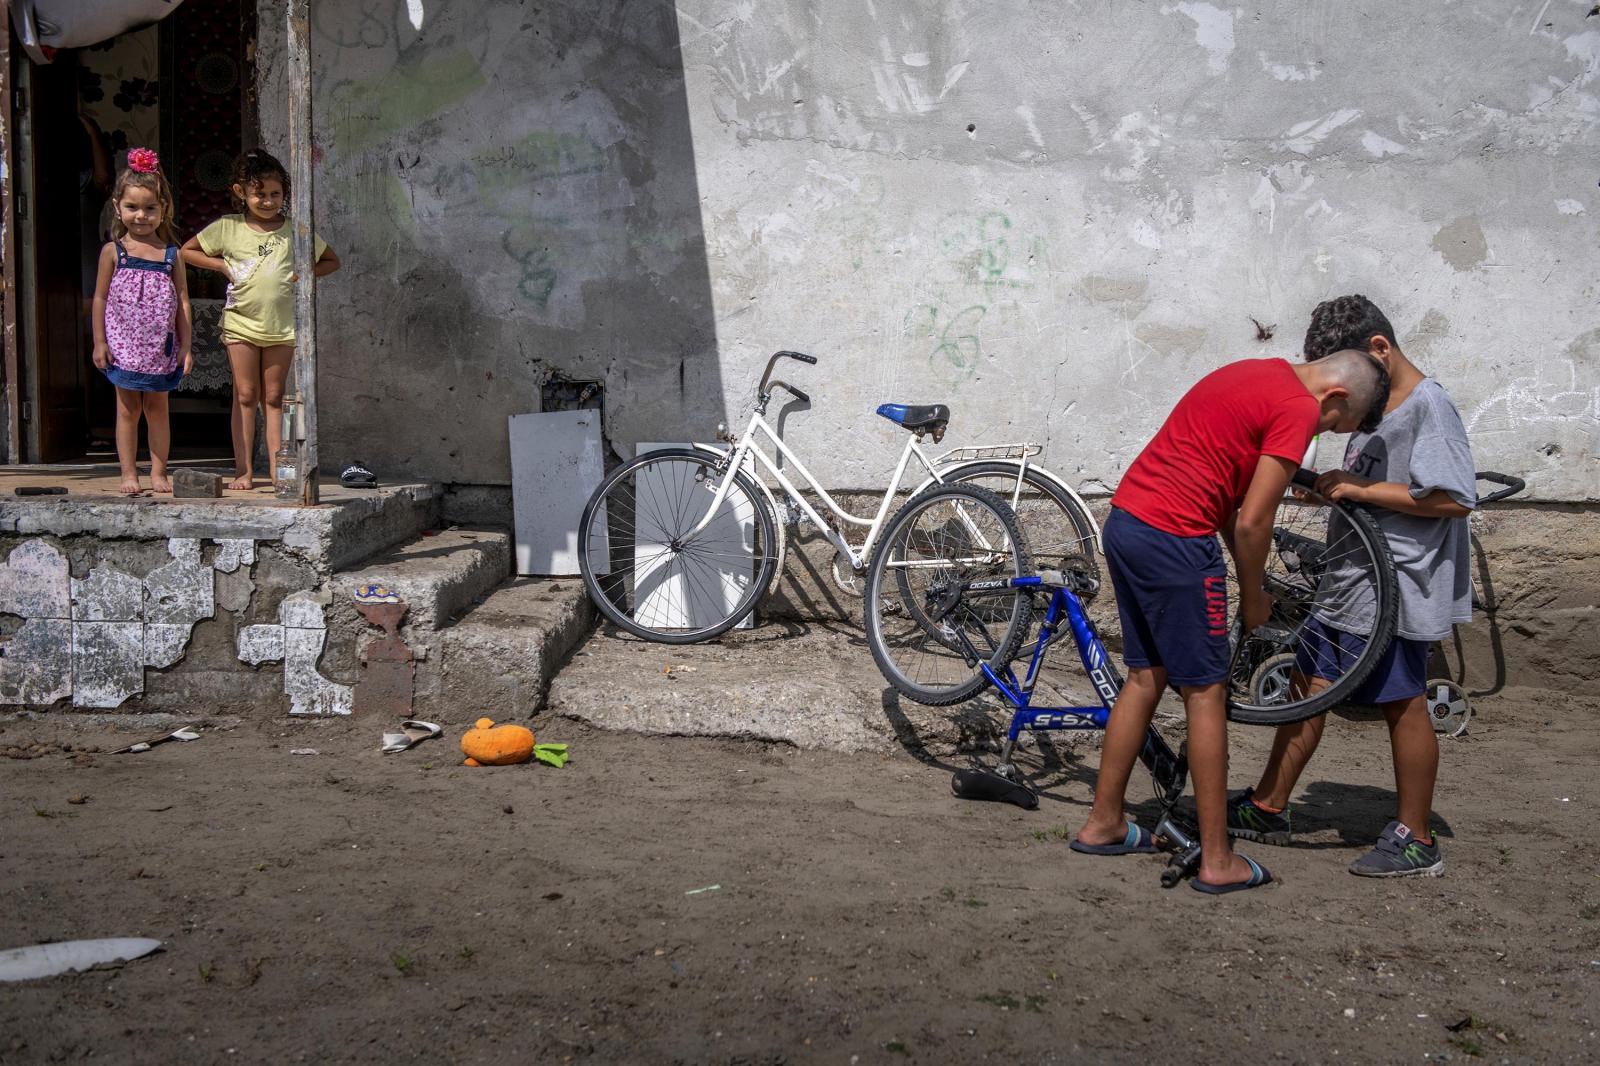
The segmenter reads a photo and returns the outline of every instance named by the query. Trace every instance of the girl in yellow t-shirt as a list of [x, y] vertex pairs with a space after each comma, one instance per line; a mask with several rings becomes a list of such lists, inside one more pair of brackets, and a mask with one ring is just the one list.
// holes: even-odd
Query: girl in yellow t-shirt
[[[283, 398], [294, 346], [293, 275], [290, 230], [285, 219], [290, 180], [281, 162], [265, 151], [251, 150], [235, 160], [231, 196], [238, 213], [218, 218], [182, 246], [181, 253], [186, 264], [222, 273], [229, 279], [221, 326], [233, 376], [232, 435], [237, 475], [228, 488], [254, 488], [253, 463], [256, 407], [264, 402], [268, 457], [275, 454], [281, 442]], [[340, 267], [338, 256], [320, 239], [314, 236], [314, 277], [326, 276]]]

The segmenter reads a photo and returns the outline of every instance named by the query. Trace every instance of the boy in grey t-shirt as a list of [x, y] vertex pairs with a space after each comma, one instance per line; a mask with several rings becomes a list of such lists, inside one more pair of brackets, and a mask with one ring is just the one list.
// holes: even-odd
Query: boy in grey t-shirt
[[[1373, 850], [1352, 864], [1350, 872], [1366, 876], [1441, 875], [1444, 865], [1429, 825], [1439, 749], [1425, 703], [1429, 645], [1448, 636], [1454, 623], [1470, 621], [1470, 544], [1466, 518], [1476, 503], [1476, 474], [1464, 427], [1444, 388], [1405, 358], [1383, 313], [1362, 295], [1327, 300], [1314, 310], [1304, 349], [1309, 361], [1346, 348], [1364, 349], [1384, 363], [1391, 374], [1390, 401], [1377, 431], [1350, 437], [1342, 470], [1322, 474], [1315, 487], [1325, 498], [1367, 503], [1389, 543], [1396, 567], [1400, 602], [1396, 637], [1351, 700], [1380, 705], [1389, 727], [1396, 774], [1397, 818], [1386, 827]], [[1290, 842], [1289, 796], [1322, 736], [1326, 715], [1280, 727], [1259, 784], [1229, 800], [1230, 834], [1275, 845]], [[1301, 645], [1318, 645], [1317, 659], [1333, 658], [1340, 669], [1361, 652], [1364, 643], [1354, 634], [1371, 632], [1371, 617], [1350, 617], [1348, 608], [1333, 608], [1310, 620]], [[1357, 565], [1343, 565], [1331, 558], [1326, 581], [1356, 586], [1368, 580]], [[1327, 542], [1341, 543], [1336, 524], [1345, 521], [1334, 511]], [[1331, 597], [1333, 604], [1367, 602], [1366, 596]], [[1316, 682], [1314, 668], [1308, 660], [1298, 667]]]

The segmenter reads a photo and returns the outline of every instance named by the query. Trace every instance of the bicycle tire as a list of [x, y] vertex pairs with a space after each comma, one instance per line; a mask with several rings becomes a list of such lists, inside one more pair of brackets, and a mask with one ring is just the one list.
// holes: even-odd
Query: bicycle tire
[[[993, 492], [1013, 509], [1035, 569], [1065, 569], [1069, 566], [1098, 580], [1100, 571], [1096, 553], [1096, 528], [1086, 509], [1052, 481], [1031, 468], [1022, 475], [1023, 484], [1040, 496], [1062, 518], [1055, 518], [1042, 513], [1043, 508], [1019, 510], [1013, 500], [1019, 464], [1013, 461], [994, 460], [963, 464], [943, 484], [977, 485]], [[916, 612], [915, 598], [906, 584], [905, 571], [896, 571], [901, 593], [908, 611]], [[1004, 482], [1006, 491], [980, 483], [980, 479], [998, 479]], [[936, 639], [941, 639], [937, 628], [929, 624], [923, 628]], [[1082, 599], [1086, 604], [1093, 598], [1085, 595]]]
[[[977, 485], [948, 484], [932, 486], [911, 499], [892, 517], [868, 567], [864, 599], [864, 622], [870, 650], [882, 674], [895, 690], [912, 701], [929, 706], [946, 706], [970, 699], [990, 683], [977, 664], [956, 653], [951, 641], [928, 634], [926, 613], [903, 611], [905, 582], [887, 578], [891, 570], [905, 571], [911, 562], [918, 573], [932, 575], [926, 580], [930, 588], [954, 580], [968, 580], [980, 573], [1009, 577], [1032, 573], [1027, 543], [1010, 507], [995, 494]], [[970, 608], [959, 608], [962, 625], [991, 668], [1000, 669], [1010, 662], [1030, 631], [1033, 605], [1030, 592], [1021, 589], [985, 599], [1000, 605], [992, 616], [1004, 616], [1004, 630], [997, 639]], [[1002, 548], [956, 542], [948, 530], [950, 520], [936, 530], [952, 539], [936, 542], [934, 533], [917, 531], [917, 520], [948, 502], [968, 531], [978, 523], [963, 507], [990, 515], [1004, 542]], [[899, 648], [902, 639], [915, 649], [931, 643], [941, 650], [934, 654], [951, 678], [937, 686], [912, 675]], [[903, 617], [908, 625], [886, 633], [886, 619]], [[907, 557], [911, 551], [929, 557], [918, 561]], [[938, 562], [953, 552], [957, 554], [942, 567]]]
[[[1010, 490], [1003, 491], [988, 484], [981, 484], [1012, 506], [1026, 540], [1031, 559], [1037, 569], [1064, 569], [1069, 559], [1080, 569], [1084, 560], [1093, 568], [1089, 576], [1098, 578], [1100, 574], [1096, 549], [1096, 526], [1085, 508], [1053, 481], [1038, 472], [1038, 468], [1031, 466], [1023, 475], [1023, 484], [1051, 502], [1065, 517], [1065, 524], [1044, 521], [1040, 510], [1023, 510], [1012, 503]], [[1003, 478], [1010, 486], [1016, 483], [1018, 463], [1004, 460], [990, 460], [960, 465], [947, 480], [946, 484], [971, 484], [982, 478]]]
[[[1321, 690], [1278, 702], [1259, 703], [1250, 694], [1252, 679], [1265, 659], [1259, 648], [1240, 661], [1248, 643], [1257, 639], [1254, 633], [1240, 639], [1238, 621], [1233, 626], [1234, 657], [1228, 684], [1227, 714], [1231, 721], [1247, 724], [1274, 726], [1302, 721], [1322, 714], [1348, 699], [1375, 668], [1394, 635], [1398, 618], [1398, 584], [1392, 556], [1386, 539], [1375, 519], [1364, 507], [1342, 502], [1329, 505], [1330, 517], [1337, 510], [1367, 558], [1372, 586], [1372, 624], [1361, 636], [1366, 645], [1349, 668]], [[1275, 527], [1275, 546], [1271, 555], [1280, 553], [1278, 535], [1284, 527]], [[1279, 646], [1269, 652], [1279, 656], [1293, 649]], [[1320, 581], [1314, 595], [1322, 595], [1325, 587]], [[1314, 603], [1305, 610], [1315, 614], [1319, 607]], [[1230, 564], [1230, 579], [1237, 586]]]
[[[635, 636], [664, 644], [692, 644], [719, 637], [752, 613], [765, 595], [777, 563], [774, 554], [776, 519], [753, 482], [745, 472], [720, 470], [716, 456], [689, 447], [651, 451], [621, 465], [603, 480], [588, 500], [580, 522], [578, 549], [580, 569], [589, 597], [605, 618]], [[706, 512], [693, 506], [700, 498], [692, 492], [670, 501], [663, 496], [669, 485], [647, 483], [648, 514], [644, 523], [638, 523], [637, 481], [641, 470], [658, 477], [692, 478], [697, 488], [715, 490], [705, 479], [732, 476], [734, 483], [718, 517], [696, 539], [702, 541], [698, 555], [687, 546], [678, 547], [674, 533], [689, 531]], [[620, 557], [635, 560], [642, 534], [671, 544], [651, 558], [674, 557], [644, 575], [654, 583], [641, 601], [637, 568], [608, 565]], [[745, 521], [751, 523], [748, 565], [728, 539], [737, 524], [742, 547]], [[693, 578], [697, 584], [674, 599], [670, 586], [675, 565], [679, 590]], [[726, 606], [729, 581], [741, 590], [732, 607]], [[607, 566], [604, 575], [595, 568], [603, 545]], [[722, 541], [706, 541], [713, 530], [720, 530]], [[683, 468], [678, 474], [667, 475], [668, 466]], [[739, 575], [749, 565], [748, 580]], [[647, 606], [641, 619], [641, 602]]]

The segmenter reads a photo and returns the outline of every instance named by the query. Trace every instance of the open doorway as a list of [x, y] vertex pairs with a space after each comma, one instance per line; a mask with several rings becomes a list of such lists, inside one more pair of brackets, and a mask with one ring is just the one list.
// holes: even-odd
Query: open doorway
[[[26, 92], [17, 104], [27, 120], [11, 127], [29, 141], [17, 158], [32, 200], [17, 223], [28, 230], [19, 252], [31, 258], [32, 298], [24, 308], [22, 350], [23, 460], [38, 463], [114, 463], [114, 389], [92, 365], [91, 307], [97, 251], [109, 236], [111, 183], [131, 147], [155, 147], [173, 187], [179, 243], [231, 208], [227, 191], [233, 158], [257, 140], [254, 94], [255, 0], [187, 0], [161, 22], [125, 33], [91, 47], [58, 52], [50, 65], [31, 65], [19, 52], [12, 55], [13, 71], [27, 63]], [[219, 329], [226, 278], [190, 268], [187, 279], [194, 314], [193, 371], [169, 400], [173, 460], [227, 461], [232, 455], [229, 422], [231, 377]], [[149, 458], [141, 439], [140, 461]]]

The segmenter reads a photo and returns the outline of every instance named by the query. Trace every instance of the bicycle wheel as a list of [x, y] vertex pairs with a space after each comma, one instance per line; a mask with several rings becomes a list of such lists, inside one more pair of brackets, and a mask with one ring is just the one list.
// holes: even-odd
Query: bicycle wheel
[[1010, 507], [994, 494], [976, 485], [934, 485], [909, 501], [891, 519], [869, 565], [864, 596], [866, 633], [873, 657], [888, 682], [905, 697], [924, 705], [943, 706], [967, 700], [988, 684], [979, 664], [1000, 668], [1009, 662], [1029, 632], [1032, 614], [1031, 595], [1022, 589], [982, 595], [958, 592], [961, 582], [1021, 576], [1032, 572], [1028, 548]]
[[[1234, 649], [1227, 694], [1229, 719], [1246, 724], [1279, 725], [1315, 717], [1348, 698], [1371, 672], [1393, 637], [1398, 613], [1398, 592], [1394, 566], [1386, 539], [1372, 516], [1360, 506], [1288, 498], [1279, 506], [1264, 581], [1275, 601], [1268, 622], [1244, 636], [1235, 620], [1232, 633]], [[1238, 582], [1229, 558], [1230, 598], [1237, 604]]]
[[718, 457], [687, 449], [665, 449], [644, 454], [614, 470], [599, 486], [584, 509], [579, 532], [579, 567], [591, 598], [604, 616], [630, 633], [659, 643], [684, 644], [707, 640], [724, 633], [751, 613], [767, 586], [775, 564], [775, 521], [750, 478], [742, 472], [733, 472], [726, 497], [712, 514], [716, 494], [731, 474], [718, 468]]
[[1012, 507], [1026, 540], [1035, 569], [1065, 569], [1071, 559], [1071, 565], [1097, 578], [1100, 572], [1096, 555], [1096, 528], [1091, 517], [1080, 503], [1032, 466], [1027, 470], [1018, 485], [1018, 462], [996, 460], [962, 465], [949, 476], [948, 483], [973, 484], [990, 490]]

